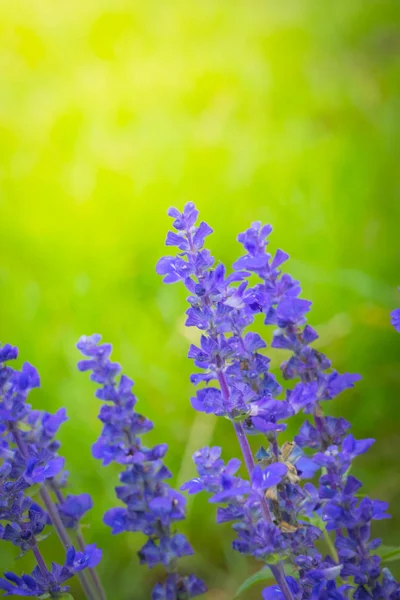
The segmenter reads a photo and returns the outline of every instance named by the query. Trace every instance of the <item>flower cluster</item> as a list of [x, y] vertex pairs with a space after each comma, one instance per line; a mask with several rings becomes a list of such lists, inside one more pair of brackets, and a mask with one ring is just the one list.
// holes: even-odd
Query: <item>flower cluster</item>
[[274, 271], [270, 256], [266, 251], [268, 230], [256, 223], [238, 238], [247, 252], [233, 267], [237, 269], [246, 268], [258, 276], [262, 282], [247, 290], [244, 296], [244, 302], [251, 306], [251, 310], [263, 313], [264, 323], [276, 326], [271, 346], [291, 351], [291, 357], [281, 365], [283, 377], [288, 380], [299, 379], [293, 390], [287, 390], [286, 398], [295, 413], [302, 411], [313, 416], [313, 425], [308, 419], [304, 422], [295, 441], [302, 449], [309, 448], [315, 451], [313, 462], [324, 470], [319, 480], [319, 496], [322, 506], [320, 511], [327, 530], [336, 532], [335, 541], [338, 563], [341, 567], [340, 577], [346, 579], [351, 578], [355, 585], [354, 597], [359, 599], [370, 598], [393, 597], [386, 594], [400, 594], [400, 586], [393, 591], [393, 584], [386, 576], [380, 584], [380, 559], [372, 552], [380, 546], [380, 540], [370, 540], [370, 521], [389, 517], [385, 512], [388, 504], [366, 498], [359, 500], [358, 495], [362, 483], [349, 474], [353, 458], [367, 451], [375, 440], [369, 439], [356, 441], [352, 435], [347, 434], [350, 424], [342, 418], [324, 417], [321, 402], [332, 399], [345, 389], [353, 386], [360, 376], [348, 374], [341, 375], [331, 368], [330, 360], [309, 345], [317, 338], [317, 334], [306, 322], [305, 315], [312, 303], [298, 298], [300, 291], [299, 284], [288, 276]]
[[[156, 267], [166, 283], [183, 282], [189, 292], [186, 325], [199, 329], [199, 341], [188, 349], [197, 370], [190, 377], [196, 390], [190, 402], [195, 410], [229, 420], [236, 434], [242, 457], [223, 461], [220, 446], [200, 448], [193, 456], [197, 475], [181, 487], [188, 494], [207, 493], [216, 510], [217, 524], [231, 523], [234, 533], [233, 548], [242, 555], [252, 556], [268, 567], [276, 582], [262, 591], [263, 600], [400, 600], [400, 587], [381, 559], [381, 540], [372, 536], [373, 521], [389, 518], [387, 503], [360, 493], [363, 484], [352, 474], [353, 461], [372, 447], [374, 439], [355, 439], [348, 420], [324, 414], [328, 402], [356, 384], [360, 375], [336, 372], [328, 358], [313, 346], [319, 335], [306, 321], [312, 303], [302, 298], [300, 283], [281, 270], [289, 255], [280, 249], [271, 255], [267, 250], [272, 227], [257, 222], [237, 237], [245, 252], [234, 264], [230, 275], [203, 245], [213, 230], [204, 222], [198, 223], [198, 210], [189, 202], [182, 212], [170, 208], [174, 231], [168, 232], [166, 245], [178, 248], [175, 256], [163, 257]], [[32, 553], [37, 564], [29, 575], [6, 572], [0, 580], [0, 590], [7, 596], [61, 598], [69, 589], [67, 582], [77, 574], [87, 600], [107, 600], [95, 569], [102, 554], [95, 544], [85, 545], [79, 522], [93, 505], [89, 494], [65, 494], [68, 477], [55, 435], [67, 417], [63, 407], [54, 414], [30, 408], [28, 395], [41, 384], [36, 369], [26, 362], [19, 371], [8, 364], [17, 358], [17, 349], [7, 344], [0, 347], [0, 541], [16, 546], [21, 554]], [[85, 358], [77, 364], [80, 371], [89, 371], [98, 388], [95, 395], [102, 402], [99, 415], [103, 430], [91, 451], [105, 466], [113, 462], [122, 466], [115, 492], [121, 505], [105, 512], [104, 521], [113, 534], [138, 531], [148, 538], [138, 552], [139, 562], [151, 568], [161, 564], [166, 572], [165, 580], [154, 585], [151, 600], [186, 600], [206, 593], [205, 583], [193, 574], [182, 574], [178, 559], [194, 554], [189, 541], [176, 527], [186, 516], [186, 498], [166, 483], [172, 476], [164, 462], [167, 444], [146, 447], [141, 438], [153, 428], [153, 422], [135, 411], [137, 400], [132, 391], [133, 383], [110, 358], [112, 347], [97, 335], [83, 336], [76, 345]], [[266, 340], [251, 329], [260, 315], [265, 326], [273, 326], [271, 348], [286, 351], [279, 380], [271, 373]], [[66, 551], [65, 563], [47, 565], [39, 545], [51, 526], [55, 530]], [[296, 417], [301, 423], [293, 440], [284, 438], [288, 418]], [[400, 332], [400, 308], [390, 313], [393, 326]], [[261, 437], [262, 444], [254, 455], [248, 438]], [[244, 475], [238, 475], [243, 460]]]
[[0, 579], [0, 589], [5, 591], [7, 596], [15, 595], [19, 596], [48, 597], [56, 598], [69, 590], [69, 586], [63, 584], [75, 575], [81, 573], [84, 569], [96, 567], [101, 558], [101, 551], [93, 545], [88, 545], [84, 552], [77, 552], [72, 546], [67, 552], [65, 564], [61, 566], [53, 562], [50, 572], [46, 567], [44, 561], [38, 558], [38, 565], [35, 567], [30, 575], [25, 574], [20, 577], [10, 572], [4, 573], [4, 579]]
[[104, 521], [115, 534], [125, 531], [141, 531], [149, 538], [138, 554], [141, 563], [153, 567], [159, 563], [163, 564], [168, 574], [165, 583], [156, 583], [152, 595], [153, 600], [184, 600], [203, 594], [206, 590], [203, 582], [193, 575], [182, 576], [178, 573], [177, 560], [194, 552], [184, 535], [175, 531], [175, 522], [185, 518], [185, 498], [164, 481], [172, 476], [163, 462], [167, 449], [166, 443], [148, 449], [142, 444], [141, 436], [152, 429], [153, 423], [135, 411], [136, 399], [131, 390], [134, 382], [124, 375], [117, 377], [121, 370], [120, 365], [110, 361], [111, 344], [100, 344], [101, 335], [82, 336], [77, 347], [88, 358], [78, 363], [80, 371], [91, 371], [91, 379], [101, 386], [95, 395], [104, 402], [100, 410], [99, 418], [103, 424], [101, 436], [93, 446], [93, 455], [106, 465], [113, 461], [125, 466], [120, 475], [121, 485], [116, 487], [116, 496], [127, 506], [110, 509], [104, 516]]
[[[54, 415], [45, 412], [32, 410], [27, 401], [29, 392], [40, 385], [39, 373], [29, 364], [25, 362], [20, 372], [6, 364], [17, 357], [17, 349], [9, 345], [0, 347], [0, 539], [19, 547], [21, 553], [32, 551], [36, 559], [37, 565], [31, 574], [20, 577], [12, 573], [5, 573], [5, 578], [0, 580], [0, 589], [5, 591], [6, 595], [39, 596], [46, 594], [56, 597], [69, 589], [64, 583], [76, 574], [80, 574], [86, 567], [95, 567], [101, 557], [101, 551], [94, 545], [90, 545], [77, 552], [70, 541], [61, 520], [69, 513], [70, 524], [75, 527], [82, 513], [82, 499], [89, 496], [70, 496], [65, 499], [60, 495], [61, 501], [58, 511], [48, 490], [58, 490], [67, 475], [63, 473], [64, 459], [58, 455], [59, 444], [54, 438], [61, 423], [66, 420], [65, 410], [61, 409]], [[47, 525], [54, 525], [65, 543], [67, 550], [66, 561], [63, 567], [54, 563], [49, 571], [37, 545]], [[37, 489], [46, 510], [32, 499], [34, 485]], [[86, 501], [86, 505], [89, 509], [92, 501]], [[85, 578], [82, 582], [87, 585]]]
[[[227, 276], [223, 264], [214, 265], [214, 259], [204, 247], [205, 238], [213, 231], [205, 222], [197, 223], [198, 213], [193, 203], [187, 203], [182, 213], [175, 209], [169, 211], [175, 231], [168, 233], [166, 245], [178, 247], [178, 255], [161, 258], [156, 269], [167, 284], [182, 281], [189, 292], [186, 326], [196, 326], [202, 333], [199, 346], [190, 346], [189, 355], [201, 371], [191, 376], [193, 384], [204, 384], [191, 401], [196, 410], [228, 418], [234, 427], [248, 473], [248, 481], [235, 477], [239, 464], [235, 459], [224, 465], [218, 448], [201, 449], [194, 457], [199, 476], [184, 486], [190, 493], [205, 490], [212, 494], [211, 500], [226, 505], [218, 509], [218, 522], [233, 521], [238, 536], [233, 547], [241, 553], [251, 554], [269, 564], [278, 584], [265, 590], [264, 599], [355, 598], [400, 598], [400, 586], [394, 582], [389, 573], [381, 570], [379, 557], [373, 553], [381, 541], [369, 539], [371, 520], [385, 518], [385, 503], [357, 498], [361, 483], [348, 474], [352, 460], [367, 450], [374, 440], [356, 440], [347, 432], [351, 425], [342, 418], [325, 417], [320, 403], [333, 398], [359, 380], [359, 375], [341, 374], [331, 368], [330, 360], [311, 346], [318, 336], [305, 320], [312, 303], [300, 297], [300, 283], [279, 269], [289, 256], [280, 249], [272, 256], [266, 250], [271, 227], [255, 223], [238, 238], [246, 253], [234, 265], [233, 273]], [[298, 383], [280, 398], [283, 390], [269, 370], [269, 360], [262, 351], [267, 345], [259, 335], [247, 330], [259, 312], [263, 315], [265, 324], [274, 326], [272, 347], [289, 350], [292, 356], [281, 365], [284, 380], [299, 379]], [[301, 411], [312, 416], [313, 422], [305, 421], [294, 441], [279, 445], [279, 435], [286, 427], [284, 420]], [[248, 434], [261, 434], [266, 438], [267, 450], [262, 446], [254, 459], [247, 438]], [[333, 546], [329, 531], [335, 531], [335, 543], [329, 556], [322, 556], [315, 548], [315, 541], [323, 535], [329, 546]], [[280, 561], [285, 558], [294, 565], [298, 574], [296, 579], [284, 576], [284, 566]], [[303, 481], [321, 470], [318, 487]], [[247, 278], [256, 276], [260, 282], [250, 287]]]

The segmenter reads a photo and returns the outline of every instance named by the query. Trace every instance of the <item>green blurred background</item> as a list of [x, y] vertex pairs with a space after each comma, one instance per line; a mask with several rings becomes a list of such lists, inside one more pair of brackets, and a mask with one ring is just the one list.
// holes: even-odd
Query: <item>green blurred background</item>
[[[314, 0], [261, 0], [146, 2], [111, 0], [16, 0], [0, 2], [0, 340], [20, 346], [20, 360], [34, 363], [41, 373], [43, 388], [32, 393], [33, 406], [54, 410], [66, 405], [70, 418], [60, 433], [70, 472], [71, 492], [91, 491], [96, 502], [85, 537], [105, 548], [100, 570], [111, 600], [145, 600], [158, 573], [139, 566], [135, 552], [142, 540], [135, 534], [112, 537], [100, 518], [104, 511], [115, 504], [113, 489], [118, 470], [102, 467], [91, 458], [90, 447], [100, 431], [94, 389], [87, 376], [77, 373], [75, 344], [80, 334], [98, 332], [114, 344], [114, 356], [135, 380], [140, 410], [156, 422], [148, 443], [165, 440], [170, 446], [167, 461], [178, 485], [193, 475], [191, 452], [208, 443], [224, 444], [226, 458], [239, 452], [228, 422], [216, 422], [212, 416], [196, 416], [190, 405], [188, 346], [198, 335], [184, 329], [185, 291], [177, 286], [165, 287], [154, 272], [169, 224], [166, 209], [192, 199], [215, 230], [209, 245], [216, 256], [229, 264], [240, 254], [235, 235], [257, 219], [274, 224], [273, 246], [283, 247], [293, 257], [287, 269], [303, 283], [304, 297], [314, 300], [311, 322], [320, 332], [319, 348], [330, 355], [337, 369], [362, 373], [363, 379], [354, 390], [343, 395], [329, 409], [352, 420], [356, 437], [375, 436], [378, 442], [354, 469], [372, 495], [390, 502], [394, 521], [378, 523], [373, 532], [392, 545], [399, 543], [400, 520], [399, 431], [400, 338], [389, 325], [389, 311], [400, 304], [399, 244], [400, 214], [398, 173], [400, 82], [400, 6], [397, 0], [339, 0], [331, 3]], [[210, 589], [207, 600], [230, 600], [241, 581], [259, 566], [232, 552], [230, 526], [214, 526], [215, 508], [201, 497], [189, 501], [189, 517], [184, 527], [197, 552], [185, 565], [205, 577]], [[0, 546], [0, 569], [26, 570], [31, 564], [28, 556], [15, 564], [16, 553], [5, 544]], [[43, 543], [45, 553], [61, 561], [63, 556], [54, 534]], [[261, 586], [244, 595], [259, 599]], [[283, 355], [272, 355], [275, 370]], [[74, 586], [75, 600], [83, 598]]]

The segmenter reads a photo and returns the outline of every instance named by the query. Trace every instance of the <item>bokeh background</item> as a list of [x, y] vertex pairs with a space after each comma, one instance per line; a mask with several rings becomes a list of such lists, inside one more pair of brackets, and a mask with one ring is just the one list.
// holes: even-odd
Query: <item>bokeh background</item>
[[[170, 446], [167, 460], [177, 485], [194, 475], [190, 454], [207, 443], [224, 444], [226, 458], [239, 453], [228, 422], [195, 414], [190, 405], [188, 346], [198, 335], [184, 328], [185, 292], [177, 286], [164, 286], [155, 273], [155, 264], [164, 251], [168, 207], [193, 199], [215, 231], [209, 244], [216, 257], [230, 265], [240, 252], [235, 236], [255, 219], [274, 224], [273, 247], [285, 248], [293, 257], [287, 269], [303, 283], [304, 296], [315, 302], [310, 319], [320, 332], [319, 345], [338, 369], [362, 373], [363, 380], [328, 408], [352, 421], [356, 437], [373, 436], [378, 440], [368, 455], [357, 461], [356, 471], [372, 496], [390, 501], [394, 521], [378, 523], [374, 531], [390, 545], [398, 544], [400, 527], [399, 426], [400, 338], [389, 325], [389, 311], [400, 304], [399, 242], [400, 218], [398, 167], [399, 150], [400, 6], [397, 0], [339, 0], [330, 3], [313, 0], [262, 0], [147, 2], [112, 0], [17, 0], [0, 3], [0, 340], [20, 346], [20, 361], [31, 361], [41, 372], [42, 388], [32, 393], [32, 404], [53, 411], [65, 405], [70, 417], [60, 434], [70, 473], [71, 490], [92, 492], [95, 502], [85, 535], [105, 549], [100, 571], [111, 600], [147, 599], [158, 572], [139, 567], [136, 552], [142, 540], [134, 534], [112, 537], [100, 518], [115, 503], [113, 489], [118, 469], [102, 467], [91, 458], [91, 445], [100, 431], [94, 389], [86, 375], [77, 373], [75, 344], [80, 334], [98, 332], [114, 344], [114, 356], [135, 380], [140, 410], [156, 422], [148, 443], [165, 440]], [[230, 525], [215, 527], [215, 508], [202, 497], [189, 501], [189, 516], [184, 528], [197, 552], [184, 566], [205, 577], [210, 589], [207, 600], [227, 600], [258, 565], [232, 552]], [[0, 546], [0, 569], [28, 569], [29, 556], [15, 564], [16, 553], [5, 543]], [[54, 533], [43, 543], [46, 554], [61, 561], [63, 556]], [[261, 584], [243, 597], [260, 598]], [[75, 600], [82, 599], [78, 587], [73, 588]], [[272, 354], [274, 370], [280, 357]]]

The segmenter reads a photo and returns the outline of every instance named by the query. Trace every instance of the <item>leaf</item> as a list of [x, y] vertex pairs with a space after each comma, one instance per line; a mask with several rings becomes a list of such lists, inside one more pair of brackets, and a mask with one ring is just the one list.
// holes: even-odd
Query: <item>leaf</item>
[[315, 514], [316, 515], [309, 518], [309, 522], [314, 526], [319, 528], [321, 531], [325, 531], [326, 529], [326, 523], [319, 515]]
[[392, 562], [400, 560], [400, 547], [386, 546], [382, 546], [376, 551], [377, 555], [381, 557], [383, 563], [384, 562]]
[[[262, 581], [274, 579], [273, 575], [269, 567], [264, 567], [246, 579], [238, 589], [234, 597], [234, 600], [241, 594], [255, 584]], [[285, 565], [285, 575], [292, 575], [295, 571], [291, 565]]]
[[309, 517], [303, 516], [302, 515], [302, 520], [303, 520], [317, 527], [322, 531], [326, 531], [326, 522], [322, 520], [322, 519], [318, 514], [314, 513], [314, 516]]
[[26, 423], [25, 423], [22, 421], [18, 421], [18, 429], [21, 431], [26, 432], [31, 431], [32, 427]]
[[36, 495], [37, 495], [41, 488], [41, 484], [34, 484], [25, 490], [25, 495], [30, 496], [28, 497], [33, 497]]
[[233, 599], [235, 599], [241, 594], [255, 584], [261, 581], [264, 581], [268, 579], [273, 579], [272, 573], [269, 567], [264, 567], [246, 579], [238, 589]]

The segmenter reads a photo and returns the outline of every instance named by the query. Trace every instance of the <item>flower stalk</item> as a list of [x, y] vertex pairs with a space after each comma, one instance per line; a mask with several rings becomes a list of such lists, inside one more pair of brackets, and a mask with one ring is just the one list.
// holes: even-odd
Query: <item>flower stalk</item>
[[[66, 417], [63, 408], [55, 415], [33, 410], [26, 402], [29, 391], [40, 384], [39, 376], [32, 366], [25, 363], [19, 373], [5, 363], [17, 357], [17, 349], [7, 345], [0, 349], [0, 432], [1, 436], [0, 455], [3, 459], [0, 468], [0, 521], [6, 521], [6, 528], [0, 527], [3, 539], [20, 547], [22, 553], [31, 550], [36, 558], [37, 566], [30, 575], [20, 578], [12, 573], [5, 573], [5, 579], [0, 579], [0, 588], [6, 591], [8, 595], [50, 596], [55, 598], [69, 589], [64, 583], [76, 574], [79, 578], [87, 600], [99, 600], [99, 596], [93, 591], [84, 572], [85, 568], [95, 568], [101, 557], [101, 551], [93, 545], [87, 546], [80, 552], [76, 552], [68, 533], [59, 509], [54, 503], [47, 487], [60, 476], [65, 460], [57, 454], [59, 444], [53, 438], [60, 424]], [[37, 543], [38, 536], [50, 522], [56, 531], [66, 551], [66, 563], [62, 566], [52, 563], [52, 571], [48, 570]], [[39, 484], [39, 494], [47, 513], [25, 493], [34, 484]], [[61, 508], [69, 506], [66, 500]], [[81, 497], [69, 497], [75, 500]]]
[[[332, 399], [359, 379], [359, 375], [341, 374], [332, 369], [330, 361], [311, 346], [319, 336], [307, 323], [306, 316], [312, 303], [301, 298], [300, 284], [280, 269], [289, 257], [279, 248], [272, 257], [266, 250], [272, 226], [255, 223], [237, 238], [246, 253], [234, 263], [232, 273], [227, 276], [223, 264], [217, 264], [204, 246], [205, 238], [213, 231], [205, 222], [197, 222], [198, 212], [193, 203], [187, 203], [182, 212], [174, 208], [167, 212], [173, 219], [173, 231], [168, 232], [166, 245], [178, 247], [178, 255], [162, 257], [156, 268], [166, 283], [183, 282], [189, 292], [186, 326], [196, 326], [201, 332], [200, 346], [191, 345], [189, 355], [201, 371], [190, 376], [193, 384], [202, 385], [192, 400], [193, 407], [199, 411], [232, 420], [249, 478], [245, 481], [235, 475], [240, 463], [234, 458], [224, 464], [219, 447], [201, 449], [193, 456], [199, 476], [182, 486], [190, 493], [205, 491], [211, 494], [210, 501], [221, 505], [217, 512], [217, 522], [232, 522], [237, 537], [232, 546], [239, 552], [252, 555], [270, 566], [278, 585], [264, 589], [263, 600], [311, 600], [348, 598], [352, 589], [357, 600], [396, 598], [400, 588], [396, 587], [387, 571], [379, 567], [380, 559], [372, 553], [380, 544], [379, 540], [369, 541], [370, 521], [386, 517], [386, 503], [364, 499], [359, 502], [355, 494], [362, 484], [347, 472], [354, 458], [368, 449], [374, 440], [356, 440], [347, 432], [351, 425], [343, 419], [325, 416], [320, 403]], [[281, 364], [284, 380], [300, 380], [292, 388], [283, 389], [269, 371], [269, 359], [261, 350], [267, 345], [260, 335], [248, 330], [259, 313], [263, 316], [265, 325], [274, 325], [272, 348], [291, 350], [292, 356]], [[305, 420], [294, 440], [279, 444], [279, 434], [286, 429], [285, 420], [300, 412], [313, 415], [314, 425]], [[264, 444], [253, 458], [247, 435], [263, 436]], [[316, 542], [325, 536], [332, 554], [324, 557], [316, 550]], [[297, 578], [284, 576], [283, 560], [289, 560], [297, 572]], [[307, 481], [319, 473], [319, 487]], [[249, 286], [249, 275], [258, 277], [260, 282]], [[398, 314], [395, 310], [391, 320], [396, 328]], [[334, 534], [335, 545], [328, 536], [331, 530]], [[212, 387], [211, 381], [217, 381], [218, 387]], [[327, 524], [320, 528], [321, 519]]]

